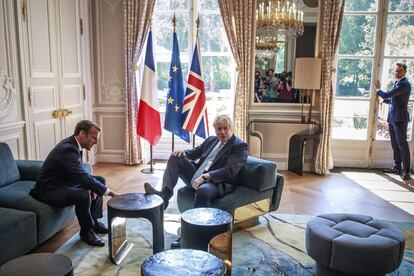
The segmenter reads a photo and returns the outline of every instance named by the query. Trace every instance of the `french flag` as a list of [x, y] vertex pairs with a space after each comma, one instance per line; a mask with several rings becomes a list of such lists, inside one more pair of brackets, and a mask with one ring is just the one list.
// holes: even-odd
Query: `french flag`
[[157, 144], [161, 136], [161, 119], [159, 111], [157, 91], [157, 83], [154, 59], [153, 54], [152, 37], [152, 33], [151, 29], [148, 35], [144, 68], [141, 95], [137, 119], [137, 134], [149, 142], [153, 146]]

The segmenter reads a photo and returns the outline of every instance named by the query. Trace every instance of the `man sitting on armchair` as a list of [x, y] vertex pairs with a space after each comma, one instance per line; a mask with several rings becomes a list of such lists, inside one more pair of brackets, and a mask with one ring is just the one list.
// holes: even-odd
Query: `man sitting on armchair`
[[[184, 181], [186, 185], [191, 186], [196, 190], [193, 207], [208, 207], [211, 201], [233, 191], [237, 174], [246, 163], [248, 153], [247, 150], [247, 144], [233, 134], [233, 123], [229, 116], [223, 115], [218, 115], [214, 120], [213, 125], [215, 129], [216, 136], [210, 136], [200, 145], [192, 149], [183, 151], [182, 150], [174, 151], [168, 161], [166, 169], [164, 173], [162, 187], [161, 191], [157, 191], [148, 183], [144, 184], [146, 194], [156, 194], [162, 197], [164, 201], [164, 209], [166, 209], [169, 201], [172, 196], [179, 177]], [[195, 163], [196, 159], [199, 162]]]

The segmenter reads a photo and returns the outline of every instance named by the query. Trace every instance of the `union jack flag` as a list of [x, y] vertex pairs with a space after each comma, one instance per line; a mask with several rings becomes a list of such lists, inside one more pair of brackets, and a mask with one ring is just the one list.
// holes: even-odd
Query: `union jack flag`
[[201, 70], [201, 58], [199, 50], [199, 43], [198, 32], [192, 60], [188, 80], [184, 102], [182, 119], [183, 125], [183, 129], [195, 134], [200, 137], [206, 139], [209, 135], [205, 88]]

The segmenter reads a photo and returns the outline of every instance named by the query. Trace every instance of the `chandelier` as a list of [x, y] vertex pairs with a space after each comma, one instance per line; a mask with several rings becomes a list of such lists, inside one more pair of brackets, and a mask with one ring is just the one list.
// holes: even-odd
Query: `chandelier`
[[277, 40], [273, 39], [261, 39], [260, 37], [256, 37], [256, 42], [255, 46], [256, 50], [256, 56], [260, 58], [261, 59], [270, 59], [274, 58], [279, 50], [279, 48], [277, 45]]
[[272, 39], [276, 38], [279, 33], [287, 36], [296, 37], [302, 35], [304, 30], [303, 19], [303, 11], [297, 9], [296, 0], [287, 1], [285, 0], [258, 0], [258, 5], [256, 11], [256, 28], [257, 36], [264, 40], [270, 41]]

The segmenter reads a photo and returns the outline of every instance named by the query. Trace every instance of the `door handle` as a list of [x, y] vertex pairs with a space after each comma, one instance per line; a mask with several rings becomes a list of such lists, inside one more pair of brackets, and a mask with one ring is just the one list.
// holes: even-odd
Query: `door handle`
[[62, 110], [56, 110], [52, 112], [53, 119], [54, 118], [58, 118], [62, 117]]
[[63, 109], [62, 112], [62, 116], [65, 117], [70, 116], [68, 115], [72, 114], [72, 110], [68, 109]]

